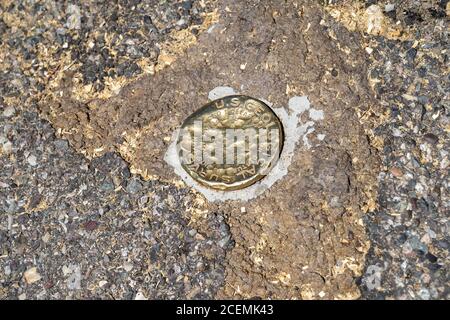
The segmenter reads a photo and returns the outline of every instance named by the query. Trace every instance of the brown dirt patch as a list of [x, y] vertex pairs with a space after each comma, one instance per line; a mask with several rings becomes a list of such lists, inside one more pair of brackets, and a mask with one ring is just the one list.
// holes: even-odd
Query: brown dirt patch
[[[207, 102], [207, 94], [213, 87], [225, 85], [238, 89], [240, 93], [268, 100], [278, 106], [286, 106], [289, 98], [296, 95], [307, 95], [313, 107], [324, 111], [325, 119], [315, 127], [317, 131], [327, 136], [321, 143], [312, 134], [313, 148], [308, 150], [299, 145], [287, 175], [262, 196], [247, 203], [230, 202], [222, 205], [210, 204], [205, 201], [195, 204], [196, 211], [202, 212], [192, 220], [202, 230], [202, 215], [218, 211], [227, 217], [236, 246], [228, 255], [226, 284], [219, 297], [322, 298], [355, 298], [360, 295], [355, 280], [361, 273], [369, 245], [361, 218], [364, 212], [374, 208], [375, 186], [378, 169], [378, 160], [358, 116], [369, 117], [371, 109], [376, 107], [366, 80], [366, 59], [359, 37], [338, 24], [314, 1], [281, 2], [280, 1], [225, 1], [219, 9], [220, 19], [213, 29], [201, 34], [197, 43], [168, 67], [124, 87], [118, 95], [106, 100], [96, 99], [87, 102], [65, 99], [42, 105], [42, 111], [65, 138], [77, 149], [89, 156], [96, 156], [108, 151], [118, 151], [130, 164], [133, 170], [148, 178], [178, 181], [163, 158], [173, 132], [189, 114]], [[59, 90], [71, 91], [72, 87], [71, 76], [68, 72]]]

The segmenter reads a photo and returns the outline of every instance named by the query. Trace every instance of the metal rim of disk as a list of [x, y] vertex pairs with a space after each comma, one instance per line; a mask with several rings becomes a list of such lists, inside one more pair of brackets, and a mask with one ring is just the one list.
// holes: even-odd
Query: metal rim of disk
[[[255, 98], [244, 95], [230, 95], [218, 99], [208, 103], [187, 117], [183, 123], [177, 141], [177, 153], [181, 160], [182, 137], [180, 133], [185, 131], [192, 132], [195, 120], [201, 121], [205, 127], [221, 131], [228, 129], [243, 129], [254, 128], [258, 134], [260, 129], [265, 129], [277, 133], [278, 141], [275, 151], [265, 163], [237, 165], [239, 164], [228, 165], [226, 164], [221, 165], [215, 164], [187, 164], [180, 161], [183, 169], [196, 181], [205, 186], [216, 190], [227, 191], [237, 190], [245, 188], [264, 178], [279, 158], [282, 150], [284, 138], [282, 123], [270, 107], [265, 103]], [[250, 140], [246, 140], [246, 146], [250, 144]], [[263, 175], [263, 167], [266, 171]], [[258, 146], [260, 141], [258, 136]], [[272, 134], [268, 136], [272, 138]]]

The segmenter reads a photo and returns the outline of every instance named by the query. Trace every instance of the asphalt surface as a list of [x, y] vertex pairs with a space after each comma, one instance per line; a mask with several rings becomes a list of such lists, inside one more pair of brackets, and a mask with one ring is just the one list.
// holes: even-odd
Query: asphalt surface
[[[85, 151], [84, 140], [67, 142], [62, 128], [52, 124], [52, 111], [42, 105], [59, 95], [54, 83], [65, 86], [60, 76], [63, 69], [70, 66], [70, 77], [76, 85], [71, 92], [82, 103], [96, 98], [107, 99], [117, 94], [118, 88], [139, 80], [141, 76], [156, 73], [160, 65], [176, 54], [178, 63], [183, 63], [184, 43], [211, 27], [208, 14], [225, 6], [215, 1], [150, 1], [105, 2], [1, 1], [0, 7], [0, 299], [206, 299], [216, 297], [226, 283], [227, 262], [235, 245], [227, 214], [218, 209], [202, 215], [204, 199], [188, 187], [157, 179], [151, 179], [133, 171], [118, 152], [108, 152], [97, 155]], [[450, 211], [449, 176], [449, 144], [448, 1], [353, 1], [361, 11], [377, 5], [388, 24], [402, 26], [403, 33], [394, 35], [379, 31], [378, 35], [355, 26], [360, 46], [368, 55], [365, 67], [377, 109], [365, 111], [372, 124], [369, 136], [382, 163], [378, 173], [376, 201], [362, 219], [370, 248], [365, 256], [364, 271], [354, 277], [362, 299], [449, 299], [449, 215]], [[338, 8], [339, 12], [348, 12], [348, 1], [331, 1], [322, 3], [324, 8]], [[200, 225], [192, 218], [194, 214], [202, 216]], [[184, 41], [175, 38], [181, 31]], [[337, 18], [335, 22], [350, 26]]]

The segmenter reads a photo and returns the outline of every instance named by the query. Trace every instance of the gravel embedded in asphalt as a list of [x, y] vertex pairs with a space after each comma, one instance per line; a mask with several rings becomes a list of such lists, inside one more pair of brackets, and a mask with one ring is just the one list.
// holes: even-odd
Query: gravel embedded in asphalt
[[[8, 154], [0, 158], [0, 209], [3, 213], [0, 217], [0, 296], [4, 299], [43, 299], [90, 298], [135, 299], [137, 294], [149, 299], [212, 298], [222, 284], [224, 276], [223, 263], [227, 246], [220, 243], [229, 238], [229, 230], [220, 215], [209, 215], [204, 222], [210, 229], [206, 232], [197, 231], [191, 224], [184, 203], [190, 203], [195, 196], [187, 188], [179, 188], [157, 181], [147, 182], [131, 174], [125, 162], [115, 154], [109, 153], [90, 162], [70, 148], [65, 140], [57, 139], [49, 123], [38, 118], [37, 113], [26, 111], [15, 117], [8, 119], [0, 118], [0, 136], [4, 145], [10, 142], [12, 146]], [[31, 164], [31, 155], [35, 160]]]
[[[51, 91], [61, 69], [70, 66], [74, 83], [78, 84], [76, 95], [84, 99], [117, 89], [115, 85], [136, 79], [158, 60], [162, 46], [175, 32], [184, 30], [196, 36], [206, 14], [219, 6], [215, 1], [149, 1], [98, 2], [90, 1], [55, 2], [51, 1], [3, 1], [0, 5], [0, 170], [0, 299], [139, 299], [214, 298], [224, 284], [227, 255], [234, 243], [222, 211], [208, 214], [198, 226], [189, 213], [199, 196], [188, 188], [157, 180], [146, 181], [131, 172], [127, 163], [116, 154], [110, 152], [91, 160], [76, 152], [39, 113], [39, 105]], [[383, 142], [380, 152], [383, 165], [379, 178], [377, 209], [366, 215], [364, 222], [371, 245], [363, 274], [358, 281], [362, 299], [449, 299], [449, 207], [449, 130], [448, 23], [449, 5], [447, 0], [419, 1], [383, 1], [358, 1], [365, 9], [376, 4], [390, 24], [401, 23], [412, 37], [408, 39], [389, 39], [382, 35], [364, 35], [364, 44], [369, 55], [369, 79], [373, 85], [373, 92], [384, 118], [373, 131], [373, 137]], [[347, 1], [327, 1], [336, 5]], [[337, 70], [330, 72], [336, 78]]]

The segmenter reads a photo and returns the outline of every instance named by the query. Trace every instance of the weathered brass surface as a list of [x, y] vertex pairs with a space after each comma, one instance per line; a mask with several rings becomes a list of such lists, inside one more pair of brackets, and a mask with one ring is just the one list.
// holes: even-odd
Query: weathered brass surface
[[200, 183], [211, 188], [221, 190], [235, 190], [244, 188], [253, 184], [263, 178], [270, 170], [279, 158], [283, 143], [283, 130], [281, 122], [273, 111], [262, 101], [244, 95], [232, 95], [210, 102], [189, 116], [184, 122], [181, 128], [177, 143], [178, 151], [182, 166], [190, 176]]

